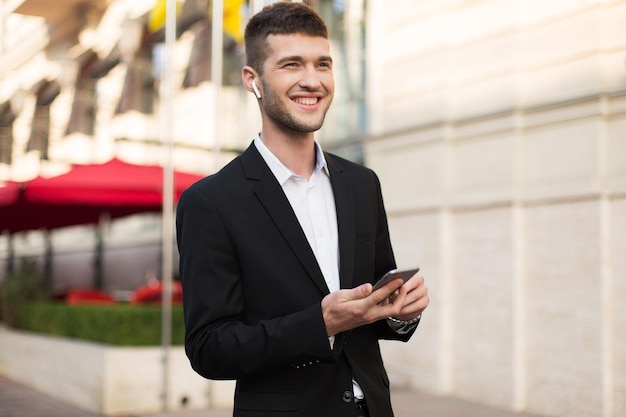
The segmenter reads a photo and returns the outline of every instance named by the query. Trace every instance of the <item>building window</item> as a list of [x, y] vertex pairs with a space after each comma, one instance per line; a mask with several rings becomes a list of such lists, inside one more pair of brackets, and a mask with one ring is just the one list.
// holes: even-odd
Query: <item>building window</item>
[[98, 80], [108, 74], [120, 61], [120, 52], [116, 46], [107, 57], [100, 59], [94, 51], [88, 51], [79, 58], [80, 67], [76, 78], [72, 108], [66, 132], [68, 135], [74, 133], [81, 133], [89, 136], [93, 136], [95, 132], [95, 128], [97, 112], [97, 95], [96, 88]]
[[70, 117], [67, 129], [67, 134], [78, 133], [82, 133], [90, 136], [94, 134], [96, 111], [96, 98], [95, 87], [96, 81], [89, 76], [91, 69], [96, 63], [98, 59], [94, 52], [89, 52], [87, 56], [83, 58], [76, 80], [74, 98]]
[[123, 113], [134, 110], [146, 114], [152, 114], [154, 110], [155, 78], [153, 73], [152, 50], [152, 45], [146, 43], [141, 46], [139, 51], [127, 65], [127, 69], [122, 92], [116, 113]]
[[60, 84], [55, 81], [43, 80], [36, 84], [34, 91], [36, 95], [36, 103], [31, 126], [31, 132], [27, 147], [27, 151], [40, 151], [40, 159], [44, 160], [48, 160], [49, 142], [50, 114], [50, 106], [60, 92]]
[[0, 105], [0, 163], [8, 164], [10, 165], [12, 161], [13, 135], [13, 123], [17, 115], [12, 110], [11, 102], [8, 101]]
[[206, 81], [210, 81], [211, 70], [212, 36], [210, 23], [205, 21], [200, 23], [194, 28], [196, 32], [190, 53], [189, 62], [187, 67], [183, 84], [184, 87], [195, 87]]

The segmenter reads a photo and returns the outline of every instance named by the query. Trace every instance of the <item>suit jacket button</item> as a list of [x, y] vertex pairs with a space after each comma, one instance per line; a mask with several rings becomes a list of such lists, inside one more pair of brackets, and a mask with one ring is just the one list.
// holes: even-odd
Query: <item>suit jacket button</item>
[[343, 401], [347, 403], [348, 403], [352, 402], [353, 398], [353, 393], [350, 391], [344, 391], [342, 398]]

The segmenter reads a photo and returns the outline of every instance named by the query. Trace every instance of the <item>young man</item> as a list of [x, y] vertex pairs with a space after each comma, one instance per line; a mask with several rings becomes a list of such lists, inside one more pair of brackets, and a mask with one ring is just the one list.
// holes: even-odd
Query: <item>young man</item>
[[186, 352], [195, 371], [209, 379], [237, 379], [234, 406], [234, 416], [315, 416], [324, 417], [368, 415], [379, 417], [392, 417], [388, 378], [380, 354], [378, 339], [409, 340], [429, 299], [422, 275], [415, 275], [403, 285], [398, 279], [373, 292], [372, 282], [395, 266], [378, 179], [371, 170], [321, 151], [313, 135], [320, 128], [333, 97], [334, 84], [326, 25], [315, 11], [301, 3], [277, 3], [266, 7], [249, 21], [245, 34], [247, 64], [242, 71], [243, 85], [257, 97], [262, 117], [262, 131], [246, 151], [213, 176], [205, 178], [188, 189], [180, 199], [177, 214], [177, 229], [186, 326]]

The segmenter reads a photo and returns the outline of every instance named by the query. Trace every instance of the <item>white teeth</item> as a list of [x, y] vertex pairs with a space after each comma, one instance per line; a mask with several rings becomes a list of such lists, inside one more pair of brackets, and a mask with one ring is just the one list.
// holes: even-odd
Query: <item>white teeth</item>
[[316, 104], [317, 100], [316, 98], [297, 98], [293, 100], [298, 104], [307, 105], [312, 105]]

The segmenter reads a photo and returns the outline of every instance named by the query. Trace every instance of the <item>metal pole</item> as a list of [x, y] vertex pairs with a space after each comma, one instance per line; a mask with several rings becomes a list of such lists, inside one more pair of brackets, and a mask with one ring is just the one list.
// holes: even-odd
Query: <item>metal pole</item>
[[220, 157], [221, 151], [220, 147], [219, 119], [219, 105], [221, 93], [223, 72], [223, 0], [214, 0], [212, 3], [212, 35], [211, 78], [214, 91], [213, 97], [214, 103], [214, 124], [213, 129], [215, 160], [215, 172], [220, 168]]
[[4, 54], [5, 38], [5, 4], [4, 0], [0, 0], [0, 57]]
[[15, 270], [15, 257], [14, 236], [12, 233], [7, 232], [7, 255], [6, 276], [7, 278], [12, 275]]
[[169, 373], [169, 351], [171, 340], [172, 280], [173, 258], [173, 211], [174, 207], [173, 178], [173, 160], [172, 156], [173, 146], [173, 131], [174, 67], [174, 49], [176, 38], [176, 0], [167, 0], [166, 5], [165, 39], [164, 72], [162, 82], [160, 86], [160, 100], [161, 118], [163, 125], [163, 187], [162, 220], [162, 328], [161, 336], [162, 344], [162, 411], [168, 411]]

